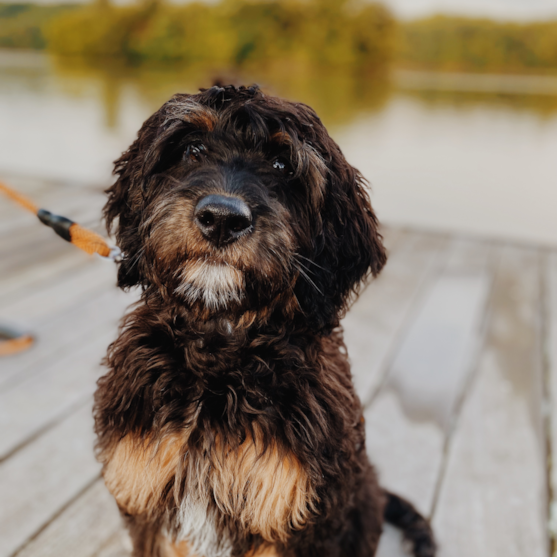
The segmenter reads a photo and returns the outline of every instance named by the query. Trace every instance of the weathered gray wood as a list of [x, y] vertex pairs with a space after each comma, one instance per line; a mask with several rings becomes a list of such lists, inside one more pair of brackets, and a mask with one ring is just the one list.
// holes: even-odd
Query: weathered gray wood
[[128, 535], [124, 530], [122, 530], [111, 537], [98, 553], [93, 557], [130, 557], [131, 553], [132, 545]]
[[540, 358], [540, 270], [538, 257], [534, 250], [504, 249], [498, 266], [491, 301], [491, 310], [485, 346], [482, 350], [477, 373], [449, 447], [448, 461], [433, 522], [440, 544], [440, 557], [458, 557], [502, 555], [506, 557], [544, 557], [548, 555], [546, 520], [545, 441], [541, 419], [542, 381]]
[[34, 539], [23, 548], [16, 556], [21, 557], [92, 557], [101, 554], [106, 555], [117, 548], [124, 551], [125, 535], [120, 515], [114, 500], [107, 490], [102, 480], [97, 480], [90, 488], [68, 507]]
[[385, 524], [383, 528], [383, 532], [380, 539], [380, 543], [375, 557], [412, 557], [411, 548], [407, 547], [403, 540], [401, 532], [388, 524]]
[[60, 360], [68, 354], [85, 346], [102, 331], [110, 330], [114, 331], [120, 318], [124, 313], [126, 307], [137, 298], [133, 295], [124, 293], [115, 288], [110, 288], [105, 292], [87, 299], [64, 312], [55, 316], [34, 329], [35, 342], [29, 350], [2, 359], [0, 367], [0, 392], [21, 382], [31, 375], [39, 373], [52, 364]]
[[9, 557], [43, 527], [74, 498], [98, 477], [100, 469], [93, 456], [93, 438], [91, 408], [91, 402], [87, 401], [81, 409], [31, 444], [0, 465], [0, 553], [0, 557]]
[[402, 228], [396, 227], [383, 226], [380, 228], [380, 232], [383, 238], [383, 244], [385, 245], [388, 254], [392, 254], [394, 250], [396, 250], [405, 236], [407, 236]]
[[14, 300], [22, 298], [35, 290], [40, 289], [44, 283], [50, 282], [53, 278], [74, 273], [83, 263], [84, 259], [81, 254], [77, 255], [75, 250], [62, 250], [55, 255], [51, 255], [46, 259], [38, 258], [24, 267], [19, 268], [2, 274], [0, 281], [0, 307], [10, 303]]
[[455, 404], [470, 371], [481, 334], [481, 324], [490, 284], [490, 274], [488, 268], [488, 249], [480, 243], [463, 242], [456, 246], [444, 270], [432, 284], [401, 342], [391, 368], [386, 386], [397, 392], [407, 414], [417, 420], [430, 420], [440, 424], [445, 430], [449, 425]]
[[115, 330], [108, 329], [91, 338], [88, 343], [56, 361], [39, 373], [32, 376], [13, 388], [0, 393], [0, 459], [4, 458], [46, 427], [62, 417], [74, 407], [83, 403], [94, 391], [96, 381], [101, 372], [100, 361], [105, 354], [107, 345], [115, 336]]
[[356, 389], [364, 402], [379, 385], [391, 354], [401, 330], [423, 282], [440, 259], [448, 244], [446, 239], [420, 234], [406, 234], [398, 243], [381, 275], [366, 288], [343, 322], [347, 347], [352, 364], [352, 372]]
[[426, 515], [430, 514], [442, 462], [446, 434], [457, 403], [472, 367], [481, 336], [481, 327], [490, 281], [488, 270], [488, 250], [477, 242], [461, 242], [456, 244], [444, 270], [432, 280], [422, 298], [399, 345], [386, 381], [366, 413], [366, 423], [368, 452], [377, 466], [384, 486], [408, 498]]
[[557, 253], [553, 252], [546, 256], [545, 275], [546, 294], [547, 298], [545, 305], [546, 311], [545, 315], [547, 330], [547, 335], [545, 341], [545, 352], [548, 367], [547, 374], [549, 413], [549, 433], [548, 438], [552, 456], [548, 463], [549, 467], [550, 493], [551, 498], [549, 508], [550, 512], [549, 521], [549, 529], [553, 540], [557, 540]]
[[18, 298], [0, 308], [0, 320], [3, 321], [19, 323], [31, 327], [50, 317], [55, 313], [69, 308], [83, 299], [95, 295], [94, 293], [101, 291], [114, 284], [116, 279], [116, 270], [113, 263], [109, 261], [102, 261], [95, 258], [88, 258], [84, 255], [83, 266], [69, 276], [55, 277], [36, 289], [25, 294], [23, 298]]

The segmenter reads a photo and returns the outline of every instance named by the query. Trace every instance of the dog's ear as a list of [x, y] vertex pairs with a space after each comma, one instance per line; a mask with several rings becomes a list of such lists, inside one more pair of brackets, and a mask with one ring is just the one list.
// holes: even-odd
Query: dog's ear
[[152, 147], [154, 142], [160, 131], [163, 120], [162, 111], [158, 111], [145, 121], [138, 133], [138, 137], [119, 159], [115, 161], [114, 174], [117, 178], [114, 184], [106, 190], [108, 198], [103, 210], [108, 234], [114, 233], [118, 245], [122, 251], [123, 256], [118, 268], [118, 286], [122, 288], [132, 287], [143, 283], [144, 277], [141, 259], [139, 255], [142, 248], [139, 232], [139, 227], [141, 223], [142, 207], [144, 201], [145, 174], [149, 159], [153, 158]]
[[365, 181], [359, 172], [348, 163], [336, 143], [328, 136], [321, 138], [321, 152], [327, 166], [325, 196], [320, 215], [320, 228], [314, 246], [313, 261], [311, 277], [317, 288], [312, 288], [306, 281], [306, 289], [301, 298], [311, 303], [312, 308], [305, 308], [310, 317], [318, 321], [314, 324], [319, 328], [330, 328], [336, 326], [351, 302], [357, 295], [362, 282], [370, 275], [376, 276], [380, 272], [386, 261], [386, 252], [382, 242], [382, 237], [378, 230], [378, 222], [371, 205]]

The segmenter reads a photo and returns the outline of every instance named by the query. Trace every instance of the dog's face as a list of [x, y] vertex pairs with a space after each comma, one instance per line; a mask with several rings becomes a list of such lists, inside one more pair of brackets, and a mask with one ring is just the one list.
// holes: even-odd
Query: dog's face
[[158, 291], [168, 301], [189, 307], [207, 319], [216, 316], [239, 319], [250, 314], [248, 321], [268, 318], [278, 307], [287, 316], [301, 315], [315, 329], [334, 327], [350, 296], [368, 273], [377, 274], [387, 260], [361, 175], [349, 165], [313, 110], [306, 106], [263, 95], [258, 88], [214, 87], [194, 95], [177, 95], [146, 121], [133, 145], [116, 163], [117, 182], [110, 188], [105, 214], [109, 230], [116, 221], [116, 237], [125, 257], [119, 267], [119, 286], [127, 287], [139, 284], [145, 289]]

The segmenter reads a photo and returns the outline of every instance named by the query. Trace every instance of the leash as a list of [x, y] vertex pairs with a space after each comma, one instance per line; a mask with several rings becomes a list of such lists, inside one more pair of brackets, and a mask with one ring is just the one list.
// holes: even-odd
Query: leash
[[0, 357], [14, 354], [21, 352], [30, 348], [34, 341], [34, 339], [31, 335], [18, 332], [10, 328], [0, 326]]
[[[87, 253], [91, 255], [95, 253], [104, 258], [115, 262], [120, 260], [121, 253], [119, 248], [110, 246], [104, 238], [94, 232], [82, 227], [68, 218], [54, 214], [47, 210], [38, 208], [29, 198], [20, 194], [0, 181], [0, 191], [23, 208], [36, 215], [41, 222], [52, 229], [59, 236]], [[10, 329], [0, 327], [0, 356], [11, 355], [27, 349], [33, 344], [34, 338], [27, 334], [22, 334]]]
[[108, 259], [115, 261], [119, 260], [121, 254], [119, 248], [110, 246], [104, 238], [94, 232], [82, 227], [73, 221], [65, 217], [54, 214], [47, 210], [38, 208], [30, 199], [18, 193], [0, 181], [0, 191], [27, 210], [35, 214], [42, 223], [54, 230], [56, 234], [90, 255], [96, 253], [102, 257]]

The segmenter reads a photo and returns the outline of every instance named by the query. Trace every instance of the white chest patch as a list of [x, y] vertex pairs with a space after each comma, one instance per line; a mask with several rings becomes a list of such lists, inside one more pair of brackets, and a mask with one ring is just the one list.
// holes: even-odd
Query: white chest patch
[[242, 273], [236, 268], [226, 265], [216, 265], [198, 261], [189, 265], [181, 275], [182, 284], [174, 291], [190, 302], [201, 300], [210, 309], [216, 310], [226, 308], [230, 302], [240, 302], [244, 295], [244, 278]]
[[230, 557], [232, 550], [232, 545], [230, 541], [227, 537], [218, 534], [215, 527], [215, 521], [214, 510], [210, 511], [208, 507], [208, 501], [189, 495], [181, 503], [178, 514], [178, 541], [187, 541], [194, 555], [202, 557]]

